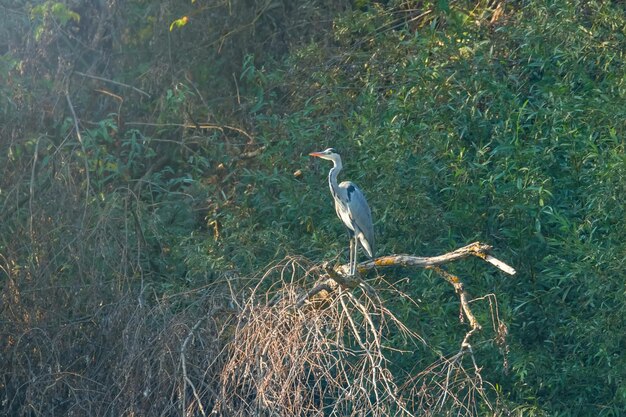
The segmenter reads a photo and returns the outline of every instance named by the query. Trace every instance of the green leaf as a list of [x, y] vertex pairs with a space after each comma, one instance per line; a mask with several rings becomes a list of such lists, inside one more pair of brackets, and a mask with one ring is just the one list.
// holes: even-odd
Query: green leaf
[[175, 20], [172, 22], [169, 28], [170, 31], [173, 31], [174, 28], [180, 28], [184, 26], [188, 23], [189, 19], [188, 16], [183, 16], [182, 18]]

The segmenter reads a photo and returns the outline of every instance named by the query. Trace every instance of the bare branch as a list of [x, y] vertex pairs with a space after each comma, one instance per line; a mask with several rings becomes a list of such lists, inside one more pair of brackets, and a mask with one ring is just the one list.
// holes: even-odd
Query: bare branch
[[[442, 264], [474, 256], [481, 258], [506, 273], [512, 275], [516, 272], [513, 268], [489, 254], [491, 246], [478, 242], [474, 243], [444, 254], [432, 257], [420, 257], [409, 255], [393, 255], [381, 257], [359, 264], [357, 269], [359, 273], [379, 267], [390, 266], [410, 266], [432, 269], [451, 285], [459, 298], [462, 321], [467, 320], [469, 327], [462, 340], [458, 352], [450, 357], [441, 356], [436, 363], [416, 375], [409, 378], [409, 384], [399, 390], [406, 395], [397, 396], [394, 382], [385, 378], [378, 382], [374, 376], [380, 377], [382, 371], [377, 360], [385, 357], [380, 353], [372, 354], [381, 350], [382, 346], [380, 341], [384, 334], [372, 331], [376, 328], [372, 319], [377, 313], [364, 306], [351, 292], [341, 292], [342, 289], [364, 288], [367, 294], [376, 294], [375, 290], [358, 276], [349, 276], [349, 265], [342, 265], [332, 268], [327, 262], [321, 266], [325, 279], [301, 297], [295, 307], [299, 307], [323, 291], [326, 299], [331, 299], [330, 291], [336, 290], [343, 311], [350, 309], [344, 299], [346, 297], [352, 301], [361, 318], [360, 324], [356, 324], [352, 315], [347, 315], [344, 322], [352, 336], [365, 355], [364, 359], [370, 364], [369, 383], [377, 403], [380, 394], [388, 395], [398, 409], [410, 414], [409, 409], [420, 410], [422, 414], [428, 414], [434, 411], [453, 410], [456, 414], [464, 416], [473, 416], [478, 414], [477, 403], [481, 402], [490, 410], [494, 410], [484, 386], [480, 368], [476, 360], [470, 338], [483, 329], [470, 307], [472, 302], [461, 279], [443, 269]], [[497, 334], [496, 341], [499, 345], [505, 345], [504, 339], [506, 332], [506, 327], [494, 314], [491, 306], [495, 330]], [[363, 338], [370, 330], [372, 336], [366, 344]], [[353, 382], [363, 386], [365, 381], [362, 375], [359, 380]], [[418, 398], [417, 402], [406, 403], [406, 398]], [[413, 340], [422, 340], [419, 336], [412, 334]], [[327, 303], [323, 306], [333, 309], [333, 304]], [[377, 302], [382, 306], [380, 299], [376, 296]], [[464, 364], [466, 357], [470, 364]]]
[[[206, 413], [203, 406], [202, 401], [194, 384], [189, 377], [187, 372], [185, 352], [188, 344], [192, 338], [194, 333], [199, 327], [206, 317], [207, 316], [202, 316], [195, 324], [189, 332], [181, 347], [180, 354], [183, 382], [183, 394], [186, 390], [186, 385], [190, 386], [196, 402], [203, 417], [206, 417]], [[182, 395], [181, 407], [182, 415], [185, 415], [187, 409], [186, 402], [186, 395]]]
[[[67, 103], [72, 115], [76, 136], [81, 147], [82, 152], [84, 156], [83, 160], [84, 162], [86, 183], [85, 192], [85, 201], [88, 201], [88, 197], [90, 189], [90, 182], [89, 165], [87, 159], [87, 154], [84, 142], [80, 131], [79, 124], [79, 120], [76, 113], [73, 105], [68, 91], [66, 91], [65, 95]], [[83, 218], [85, 217], [86, 213], [86, 206], [83, 214]]]
[[468, 295], [463, 284], [457, 276], [451, 274], [437, 266], [427, 267], [434, 270], [453, 286], [456, 293], [459, 297], [462, 309], [470, 324], [471, 328], [470, 332], [466, 337], [463, 344], [466, 344], [470, 334], [476, 331], [480, 331], [482, 328], [469, 307], [468, 299]]
[[[466, 294], [459, 280], [436, 266], [466, 258], [470, 256], [476, 256], [490, 263], [506, 273], [512, 275], [516, 273], [515, 269], [487, 253], [492, 249], [492, 246], [479, 242], [475, 242], [450, 252], [432, 257], [421, 257], [410, 255], [389, 255], [363, 262], [357, 265], [357, 272], [362, 273], [377, 267], [398, 266], [410, 266], [435, 269], [439, 273], [454, 287], [461, 300], [463, 308], [471, 325], [478, 325], [469, 308]], [[324, 263], [321, 267], [330, 279], [343, 287], [353, 289], [361, 286], [370, 296], [377, 297], [375, 289], [361, 279], [358, 275], [350, 277], [349, 270], [349, 265], [345, 264], [332, 268], [329, 263]], [[305, 297], [298, 301], [297, 307], [301, 307], [307, 298], [320, 292], [323, 288], [315, 288], [309, 291]], [[326, 285], [331, 285], [327, 280]]]
[[244, 130], [240, 128], [232, 126], [226, 125], [201, 124], [197, 125], [191, 124], [169, 123], [160, 123], [138, 122], [129, 122], [125, 124], [128, 126], [141, 126], [164, 127], [180, 127], [188, 129], [196, 129], [217, 130], [221, 132], [228, 130], [237, 132], [247, 137], [251, 142], [253, 139], [252, 135], [248, 133]]
[[[388, 352], [402, 353], [400, 346], [428, 346], [428, 342], [412, 331], [389, 310], [373, 288], [356, 276], [346, 276], [344, 266], [334, 267], [329, 264], [304, 266], [301, 260], [289, 259], [286, 263], [279, 263], [267, 272], [241, 303], [226, 351], [227, 356], [220, 377], [221, 392], [213, 410], [218, 414], [239, 415], [343, 415], [400, 416], [448, 414], [470, 417], [480, 415], [479, 406], [494, 411], [488, 382], [483, 381], [470, 339], [483, 329], [471, 309], [472, 303], [486, 298], [470, 299], [463, 282], [437, 265], [424, 266], [440, 274], [454, 289], [460, 300], [462, 318], [470, 326], [462, 339], [460, 349], [450, 356], [439, 355], [435, 362], [414, 374], [410, 371], [403, 373], [393, 369]], [[437, 259], [460, 259], [462, 251], [458, 250]], [[301, 290], [312, 277], [315, 283], [306, 293]], [[404, 297], [408, 296], [391, 287], [385, 290]], [[492, 318], [500, 336], [500, 319]], [[398, 335], [403, 342], [397, 347]], [[361, 287], [363, 292], [352, 291]]]
[[[507, 274], [513, 275], [516, 273], [515, 269], [487, 253], [493, 248], [491, 246], [480, 242], [475, 242], [466, 246], [444, 254], [432, 257], [421, 257], [403, 254], [383, 256], [369, 261], [363, 262], [358, 265], [359, 272], [370, 270], [376, 267], [399, 266], [430, 267], [462, 259], [471, 256], [476, 256], [490, 263]], [[342, 271], [346, 266], [342, 266]]]
[[90, 78], [120, 86], [127, 88], [133, 89], [135, 91], [150, 98], [151, 98], [150, 94], [149, 94], [142, 90], [136, 87], [123, 83], [109, 79], [93, 75], [87, 74], [77, 71], [74, 72], [74, 73], [81, 76], [88, 78]]
[[332, 280], [327, 280], [315, 286], [297, 301], [295, 307], [298, 308], [302, 307], [306, 302], [316, 302], [315, 298], [318, 294], [323, 293], [319, 298], [323, 301], [327, 298], [328, 294], [336, 289], [337, 285], [336, 281]]
[[[294, 267], [295, 261], [289, 261], [284, 267], [272, 269], [263, 279], [280, 285], [277, 290], [281, 297], [271, 298], [270, 305], [258, 304], [259, 294], [250, 294], [243, 304], [234, 329], [233, 339], [228, 345], [229, 355], [222, 372], [221, 380], [222, 392], [214, 412], [231, 415], [358, 415], [363, 411], [372, 416], [395, 416], [410, 415], [386, 357], [387, 346], [391, 344], [390, 335], [403, 335], [408, 340], [421, 341], [413, 333], [407, 332], [403, 324], [383, 306], [378, 298], [369, 298], [366, 293], [356, 294], [349, 290], [359, 281], [345, 279], [328, 267], [313, 267], [305, 269]], [[302, 297], [298, 289], [309, 275], [315, 276], [317, 284]], [[293, 306], [316, 305], [316, 297], [320, 297], [325, 307], [310, 309], [294, 309]], [[326, 297], [325, 292], [334, 295]]]

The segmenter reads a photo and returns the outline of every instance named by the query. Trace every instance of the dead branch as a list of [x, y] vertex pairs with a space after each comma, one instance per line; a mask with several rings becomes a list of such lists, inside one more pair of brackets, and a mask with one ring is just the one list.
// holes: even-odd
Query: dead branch
[[[468, 299], [468, 295], [463, 284], [457, 276], [451, 274], [439, 267], [438, 266], [427, 267], [436, 271], [440, 275], [449, 283], [454, 287], [456, 293], [459, 297], [462, 309], [470, 324], [471, 332], [480, 331], [482, 328], [469, 307]], [[466, 343], [468, 336], [467, 336], [464, 344]]]
[[[331, 264], [305, 265], [302, 260], [291, 259], [272, 268], [261, 278], [261, 282], [271, 283], [271, 291], [259, 283], [242, 302], [226, 352], [227, 356], [220, 380], [221, 391], [213, 412], [237, 416], [250, 415], [314, 415], [326, 412], [330, 415], [358, 414], [354, 410], [374, 416], [407, 415], [432, 415], [440, 412], [469, 417], [479, 415], [479, 405], [493, 411], [497, 409], [492, 400], [493, 387], [482, 378], [480, 366], [474, 355], [471, 338], [483, 329], [471, 307], [472, 302], [487, 298], [471, 299], [461, 279], [433, 263], [472, 255], [472, 245], [429, 260], [432, 265], [421, 265], [436, 272], [453, 287], [460, 301], [461, 321], [467, 321], [469, 328], [462, 338], [460, 349], [448, 357], [436, 352], [436, 361], [427, 367], [404, 373], [393, 368], [389, 352], [412, 352], [411, 346], [431, 348], [427, 341], [410, 329], [388, 309], [382, 295], [389, 291], [404, 298], [411, 298], [392, 287], [380, 288], [381, 296], [358, 276], [347, 276], [343, 266], [333, 268]], [[498, 317], [492, 318], [499, 342], [501, 322]], [[486, 250], [486, 245], [475, 244], [474, 250]], [[312, 277], [314, 284], [308, 291], [303, 291]]]
[[[482, 329], [469, 307], [468, 297], [463, 284], [459, 278], [443, 270], [439, 265], [473, 256], [480, 258], [492, 264], [505, 273], [512, 275], [516, 273], [515, 269], [489, 254], [492, 246], [479, 242], [475, 242], [445, 254], [432, 257], [422, 257], [401, 254], [384, 256], [357, 264], [357, 270], [360, 274], [376, 267], [399, 266], [412, 266], [433, 269], [454, 287], [456, 293], [459, 297], [462, 310], [472, 327], [461, 346], [469, 346], [468, 339], [474, 333]], [[296, 303], [296, 307], [301, 307], [307, 300], [323, 291], [332, 291], [338, 286], [351, 289], [361, 287], [371, 296], [376, 296], [376, 291], [358, 276], [352, 276], [348, 275], [349, 267], [346, 263], [335, 268], [330, 267], [328, 263], [324, 263], [321, 267], [325, 273], [326, 279], [320, 282], [310, 290]]]
[[[329, 293], [333, 292], [336, 288], [337, 284], [335, 280], [330, 279], [316, 285], [297, 301], [296, 308], [300, 308], [308, 301], [314, 302], [314, 303], [318, 300], [322, 301], [326, 299]], [[321, 294], [317, 299], [315, 297]]]
[[[338, 269], [342, 270], [342, 274], [336, 270], [326, 261], [321, 267], [324, 279], [320, 281], [303, 296], [298, 301], [295, 306], [300, 308], [308, 301], [318, 304], [326, 299], [330, 293], [336, 290], [340, 286], [347, 289], [354, 289], [360, 286], [371, 298], [379, 298], [374, 288], [357, 276], [351, 276], [347, 274], [348, 269], [347, 265], [340, 266]], [[344, 271], [342, 268], [346, 268]]]
[[[82, 152], [85, 156], [83, 159], [85, 171], [86, 184], [85, 191], [85, 201], [88, 201], [88, 197], [90, 190], [90, 178], [88, 162], [86, 156], [87, 154], [84, 142], [80, 131], [79, 124], [79, 120], [77, 116], [68, 91], [66, 91], [65, 95], [67, 103], [72, 115], [74, 125], [75, 133], [81, 147]], [[85, 217], [86, 213], [86, 205], [83, 213], [83, 217]]]
[[[422, 257], [404, 254], [383, 256], [372, 260], [360, 263], [357, 267], [360, 273], [378, 267], [397, 266], [430, 267], [459, 260], [471, 256], [476, 256], [492, 264], [502, 271], [510, 275], [514, 275], [516, 273], [515, 269], [494, 257], [489, 254], [492, 248], [492, 246], [479, 242], [475, 242], [468, 245], [444, 254], [432, 257]], [[343, 265], [339, 268], [342, 272], [348, 266]]]
[[[182, 393], [186, 392], [186, 385], [190, 386], [195, 400], [200, 411], [203, 417], [206, 417], [206, 413], [203, 406], [202, 401], [193, 382], [189, 377], [187, 372], [185, 352], [188, 344], [196, 331], [207, 316], [202, 316], [190, 330], [181, 347], [180, 353], [180, 357], [183, 381], [183, 388]], [[181, 408], [181, 414], [184, 415], [187, 409], [186, 402], [186, 395], [182, 395]]]
[[[462, 312], [469, 322], [470, 329], [461, 343], [461, 352], [469, 352], [473, 356], [469, 340], [472, 335], [482, 329], [469, 305], [469, 297], [461, 280], [443, 269], [439, 265], [473, 256], [485, 260], [504, 272], [512, 275], [516, 273], [515, 269], [489, 254], [492, 246], [479, 242], [475, 242], [445, 254], [432, 257], [421, 257], [410, 255], [390, 255], [381, 257], [361, 263], [356, 267], [359, 273], [378, 267], [393, 266], [411, 266], [427, 268], [435, 271], [451, 284], [459, 298]], [[321, 280], [295, 303], [296, 308], [300, 308], [308, 301], [317, 305], [328, 297], [331, 292], [335, 291], [338, 287], [350, 289], [361, 287], [372, 297], [378, 297], [375, 290], [358, 276], [352, 276], [348, 274], [349, 266], [344, 264], [334, 268], [330, 267], [328, 263], [324, 263], [321, 268], [325, 273], [325, 279]]]
[[[249, 133], [242, 129], [234, 126], [224, 125], [203, 124], [195, 125], [191, 124], [169, 123], [159, 123], [137, 122], [129, 122], [125, 124], [128, 126], [141, 126], [164, 127], [178, 127], [188, 129], [196, 129], [213, 130], [217, 130], [223, 133], [225, 129], [226, 130], [237, 132], [247, 137], [250, 141], [254, 140], [253, 136]], [[254, 154], [248, 157], [257, 156]]]
[[98, 76], [93, 75], [84, 73], [78, 71], [74, 71], [74, 73], [83, 77], [89, 78], [109, 83], [134, 90], [135, 91], [150, 98], [151, 98], [150, 94], [149, 94], [142, 90], [136, 87], [117, 81]]
[[[477, 415], [476, 404], [478, 397], [489, 409], [493, 409], [485, 390], [480, 368], [477, 363], [470, 340], [475, 333], [480, 332], [482, 328], [470, 306], [471, 300], [460, 278], [444, 270], [440, 265], [473, 256], [475, 256], [488, 262], [507, 274], [515, 275], [515, 269], [489, 254], [491, 246], [477, 242], [444, 254], [432, 257], [421, 257], [409, 255], [393, 255], [385, 256], [361, 263], [357, 267], [359, 274], [378, 267], [397, 266], [420, 267], [433, 270], [452, 286], [459, 299], [461, 312], [461, 321], [467, 320], [470, 328], [463, 337], [459, 351], [450, 357], [442, 357], [431, 366], [410, 379], [412, 386], [408, 398], [416, 397], [420, 399], [418, 404], [412, 404], [419, 410], [441, 410], [445, 408], [455, 410], [460, 415]], [[333, 268], [327, 262], [320, 267], [323, 272], [322, 279], [296, 303], [296, 308], [302, 307], [305, 303], [326, 308], [332, 304], [328, 301], [332, 292], [338, 292], [342, 308], [346, 310], [341, 290], [362, 287], [368, 295], [376, 294], [376, 299], [381, 303], [374, 289], [357, 276], [349, 276], [349, 265], [341, 265]], [[349, 316], [347, 322], [359, 345], [363, 346], [359, 337], [360, 332]], [[368, 321], [372, 313], [357, 301], [355, 304], [363, 317]], [[499, 338], [506, 330], [506, 326], [498, 320], [497, 332]], [[401, 398], [394, 398], [396, 406], [404, 410], [406, 405]], [[464, 358], [471, 360], [471, 371], [464, 366]], [[377, 342], [378, 338], [375, 333], [372, 341]], [[320, 297], [325, 304], [319, 304]], [[369, 328], [375, 327], [370, 323]], [[503, 326], [505, 331], [499, 330]]]
[[[393, 266], [412, 266], [432, 269], [445, 279], [454, 289], [459, 298], [462, 312], [470, 325], [470, 329], [466, 334], [461, 344], [460, 355], [468, 351], [475, 362], [469, 339], [475, 333], [483, 329], [478, 322], [469, 305], [469, 297], [462, 282], [457, 276], [453, 275], [442, 269], [439, 265], [473, 256], [479, 257], [497, 267], [504, 272], [512, 275], [516, 273], [515, 269], [487, 253], [493, 248], [491, 246], [480, 242], [475, 242], [445, 254], [432, 257], [421, 257], [410, 255], [390, 255], [381, 257], [361, 263], [356, 267], [359, 273], [378, 267]], [[303, 297], [297, 302], [296, 307], [301, 307], [307, 299], [316, 295], [322, 291], [330, 291], [339, 287], [352, 289], [361, 286], [370, 294], [375, 294], [375, 290], [357, 276], [348, 276], [349, 265], [343, 265], [332, 270], [326, 262], [322, 267], [328, 278], [314, 287]]]

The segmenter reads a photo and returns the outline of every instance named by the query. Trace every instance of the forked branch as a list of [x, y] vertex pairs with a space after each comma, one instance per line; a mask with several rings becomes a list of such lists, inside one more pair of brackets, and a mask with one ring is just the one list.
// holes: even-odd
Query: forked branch
[[[475, 242], [458, 249], [441, 255], [430, 257], [423, 257], [402, 254], [383, 256], [358, 264], [357, 271], [361, 273], [377, 267], [400, 266], [431, 268], [436, 271], [454, 287], [461, 300], [462, 307], [474, 331], [481, 330], [475, 326], [477, 322], [472, 314], [467, 301], [467, 296], [459, 279], [449, 274], [437, 266], [466, 258], [470, 256], [475, 256], [488, 262], [507, 274], [512, 275], [516, 273], [515, 269], [491, 255], [492, 246], [479, 242]], [[327, 262], [321, 266], [325, 273], [325, 279], [320, 281], [312, 288], [297, 302], [296, 307], [300, 307], [322, 291], [329, 292], [335, 289], [339, 286], [350, 289], [361, 287], [371, 296], [375, 296], [375, 291], [372, 287], [357, 276], [349, 276], [349, 265], [345, 264], [332, 268]]]
[[[475, 333], [483, 329], [478, 322], [469, 305], [470, 301], [463, 282], [456, 276], [449, 273], [440, 267], [442, 264], [466, 258], [470, 256], [475, 256], [488, 262], [507, 274], [513, 275], [516, 273], [515, 269], [489, 254], [492, 246], [479, 242], [475, 242], [445, 254], [432, 257], [421, 257], [410, 255], [390, 255], [381, 257], [361, 263], [357, 267], [358, 272], [364, 272], [376, 267], [397, 266], [411, 266], [432, 269], [445, 279], [454, 289], [459, 298], [462, 314], [468, 321], [470, 325], [470, 329], [466, 334], [461, 344], [460, 356], [465, 352], [469, 352], [473, 358], [473, 354], [469, 339]], [[349, 265], [342, 265], [333, 269], [327, 263], [321, 267], [325, 272], [326, 279], [322, 280], [297, 301], [296, 307], [300, 307], [308, 301], [312, 300], [322, 292], [325, 298], [332, 291], [339, 287], [351, 289], [361, 287], [371, 296], [377, 294], [372, 287], [357, 276], [348, 275]]]

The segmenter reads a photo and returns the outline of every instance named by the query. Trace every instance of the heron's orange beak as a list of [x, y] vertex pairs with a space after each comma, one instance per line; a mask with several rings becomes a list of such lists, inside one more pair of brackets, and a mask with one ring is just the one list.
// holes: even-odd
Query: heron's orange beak
[[318, 152], [313, 152], [308, 154], [310, 155], [308, 156], [321, 157], [322, 155], [322, 153]]

